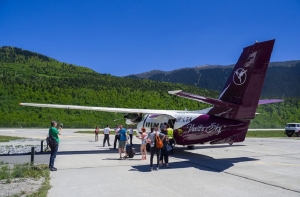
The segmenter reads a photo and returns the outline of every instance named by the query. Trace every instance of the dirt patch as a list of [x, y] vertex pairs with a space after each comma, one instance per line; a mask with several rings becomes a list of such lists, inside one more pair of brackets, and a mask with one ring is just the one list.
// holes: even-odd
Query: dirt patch
[[43, 177], [39, 179], [28, 178], [24, 178], [20, 179], [18, 178], [9, 180], [1, 180], [0, 183], [0, 196], [3, 197], [8, 196], [12, 196], [14, 195], [24, 197], [37, 191], [42, 185], [45, 179]]

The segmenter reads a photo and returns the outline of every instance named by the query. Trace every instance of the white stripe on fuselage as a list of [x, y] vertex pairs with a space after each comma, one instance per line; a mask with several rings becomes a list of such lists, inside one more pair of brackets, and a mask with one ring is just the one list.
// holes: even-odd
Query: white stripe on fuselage
[[[169, 120], [173, 120], [171, 121], [175, 124], [170, 126], [176, 129], [183, 127], [183, 126], [188, 124], [200, 116], [204, 114], [199, 112], [205, 112], [210, 110], [210, 108], [204, 110], [184, 113], [178, 113], [174, 115], [174, 118], [170, 118], [169, 116], [159, 115], [160, 116], [150, 115], [146, 115], [143, 120], [139, 124], [138, 122], [137, 127], [138, 131], [141, 131], [142, 126], [143, 127], [145, 128], [147, 133], [151, 131], [151, 128], [158, 124], [160, 129], [165, 123], [169, 124]], [[152, 116], [153, 118], [150, 117]], [[146, 121], [145, 119], [146, 117]]]

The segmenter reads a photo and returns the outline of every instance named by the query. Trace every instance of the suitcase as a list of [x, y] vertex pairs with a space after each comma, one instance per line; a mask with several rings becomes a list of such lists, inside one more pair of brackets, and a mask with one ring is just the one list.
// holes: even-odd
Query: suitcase
[[135, 154], [135, 150], [131, 147], [133, 146], [129, 144], [126, 144], [126, 153], [128, 154], [127, 157], [129, 158], [133, 158]]
[[128, 154], [129, 158], [133, 158], [135, 154], [135, 150], [133, 149], [131, 149]]

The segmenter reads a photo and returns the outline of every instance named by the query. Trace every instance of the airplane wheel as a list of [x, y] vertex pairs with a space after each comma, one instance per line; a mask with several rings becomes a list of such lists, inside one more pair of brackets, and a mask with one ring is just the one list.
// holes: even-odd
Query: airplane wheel
[[294, 134], [287, 133], [288, 138], [289, 137], [292, 137], [293, 135]]
[[234, 144], [233, 143], [229, 143], [230, 146]]
[[194, 145], [190, 146], [187, 146], [188, 150], [193, 150], [194, 149]]

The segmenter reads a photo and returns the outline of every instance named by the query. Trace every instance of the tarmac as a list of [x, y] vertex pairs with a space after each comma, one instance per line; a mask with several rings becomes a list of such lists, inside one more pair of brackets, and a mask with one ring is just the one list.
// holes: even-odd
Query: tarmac
[[[52, 187], [48, 193], [48, 197], [115, 196], [129, 197], [136, 196], [162, 196], [166, 197], [187, 196], [287, 196], [300, 196], [299, 182], [300, 178], [300, 159], [299, 138], [247, 138], [244, 142], [231, 145], [224, 144], [220, 145], [197, 145], [193, 151], [181, 146], [176, 146], [173, 154], [170, 158], [170, 168], [162, 168], [158, 171], [149, 172], [149, 154], [146, 160], [140, 160], [141, 156], [139, 151], [140, 141], [134, 137], [133, 143], [137, 153], [133, 159], [119, 160], [119, 153], [111, 147], [103, 146], [103, 135], [99, 134], [99, 141], [95, 142], [93, 134], [86, 134], [72, 133], [81, 129], [64, 129], [61, 138], [58, 155], [54, 163], [58, 170], [50, 173]], [[45, 139], [49, 129], [0, 129], [0, 135], [5, 135], [25, 137]], [[30, 162], [30, 155], [15, 155], [13, 156], [0, 156], [0, 161], [5, 161], [11, 163]], [[49, 153], [35, 153], [35, 163], [49, 163]], [[113, 146], [114, 135], [110, 135], [110, 142]], [[0, 145], [13, 143], [0, 143]]]

